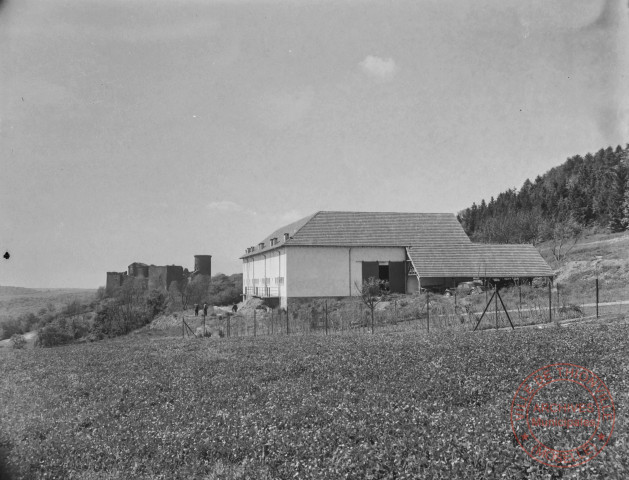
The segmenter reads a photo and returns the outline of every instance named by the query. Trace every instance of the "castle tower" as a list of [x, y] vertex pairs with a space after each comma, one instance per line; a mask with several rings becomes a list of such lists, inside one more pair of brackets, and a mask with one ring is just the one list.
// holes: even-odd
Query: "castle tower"
[[198, 274], [211, 276], [211, 261], [212, 255], [195, 255], [194, 258], [195, 259], [194, 272]]

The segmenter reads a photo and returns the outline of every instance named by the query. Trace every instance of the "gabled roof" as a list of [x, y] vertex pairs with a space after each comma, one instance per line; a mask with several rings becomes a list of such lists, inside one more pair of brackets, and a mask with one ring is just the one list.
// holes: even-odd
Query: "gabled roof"
[[[532, 245], [507, 245], [473, 244], [454, 215], [449, 213], [356, 212], [321, 211], [276, 230], [262, 241], [265, 245], [261, 250], [258, 245], [240, 258], [246, 258], [285, 246], [378, 246], [407, 247], [408, 255], [420, 277], [522, 277], [553, 276], [553, 271]], [[277, 238], [277, 244], [271, 246], [269, 241]], [[288, 240], [284, 240], [284, 233], [290, 234]]]
[[553, 276], [552, 270], [533, 245], [523, 244], [496, 245], [490, 244], [471, 244], [467, 247], [453, 249], [446, 246], [414, 246], [407, 249], [409, 257], [420, 277], [526, 277]]
[[[245, 254], [241, 259], [287, 245], [316, 246], [396, 246], [405, 247], [413, 245], [433, 246], [437, 244], [446, 244], [453, 247], [472, 244], [454, 214], [446, 213], [410, 213], [388, 212], [335, 212], [321, 211], [277, 230], [263, 240], [265, 247], [261, 249], [256, 245], [253, 251]], [[273, 238], [278, 238], [278, 244], [271, 246], [269, 241]], [[289, 233], [290, 238], [284, 242], [283, 233]]]

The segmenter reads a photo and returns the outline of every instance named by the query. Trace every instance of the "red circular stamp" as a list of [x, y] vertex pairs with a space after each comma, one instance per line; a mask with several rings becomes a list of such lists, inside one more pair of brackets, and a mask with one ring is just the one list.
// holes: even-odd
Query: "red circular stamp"
[[585, 464], [598, 455], [610, 440], [615, 425], [615, 407], [609, 390], [602, 380], [591, 371], [581, 366], [565, 363], [559, 363], [543, 367], [530, 374], [520, 385], [513, 399], [511, 409], [511, 425], [515, 438], [524, 451], [535, 461], [548, 466], [562, 468], [570, 468]]

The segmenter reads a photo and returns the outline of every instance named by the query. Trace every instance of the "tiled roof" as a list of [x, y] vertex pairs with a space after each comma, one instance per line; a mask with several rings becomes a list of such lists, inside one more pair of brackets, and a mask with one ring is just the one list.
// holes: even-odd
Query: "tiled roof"
[[436, 245], [431, 247], [424, 245], [418, 247], [414, 246], [408, 249], [408, 254], [418, 274], [425, 277], [524, 277], [553, 276], [553, 271], [534, 246], [526, 244], [512, 245], [472, 244], [467, 247], [454, 249]]
[[[312, 214], [276, 230], [259, 242], [254, 246], [252, 246], [253, 250], [251, 253], [247, 253], [239, 258], [244, 258], [281, 247], [287, 243], [284, 239], [284, 234], [288, 233], [290, 237], [294, 236], [297, 231], [312, 218], [317, 214]], [[278, 243], [274, 246], [270, 247], [270, 239], [277, 238]], [[259, 243], [264, 243], [264, 247], [261, 251], [259, 247]]]
[[481, 263], [482, 270], [488, 269], [480, 276], [495, 277], [522, 277], [553, 276], [554, 272], [533, 245], [527, 244], [502, 244], [498, 245], [490, 244], [473, 244]]
[[479, 276], [480, 263], [472, 244], [463, 247], [459, 246], [453, 249], [450, 245], [429, 245], [413, 246], [407, 249], [408, 255], [417, 273], [421, 277], [475, 277]]
[[[388, 212], [330, 212], [322, 211], [277, 230], [263, 240], [265, 246], [261, 251], [257, 245], [253, 252], [246, 253], [243, 258], [286, 245], [319, 246], [398, 246], [447, 244], [453, 247], [460, 245], [470, 245], [470, 241], [454, 214], [446, 213], [410, 213]], [[278, 238], [278, 244], [272, 247], [268, 241], [272, 238]], [[291, 238], [284, 243], [283, 236], [284, 232], [290, 233]]]
[[[427, 277], [519, 277], [552, 276], [553, 272], [535, 248], [531, 245], [506, 245], [472, 244], [454, 214], [444, 213], [355, 212], [333, 212], [321, 211], [279, 229], [266, 237], [262, 249], [257, 245], [241, 259], [280, 248], [285, 245], [308, 246], [392, 246], [407, 247], [408, 254], [420, 276]], [[271, 246], [269, 241], [276, 237], [278, 244]], [[289, 233], [289, 239], [284, 241], [284, 233]]]

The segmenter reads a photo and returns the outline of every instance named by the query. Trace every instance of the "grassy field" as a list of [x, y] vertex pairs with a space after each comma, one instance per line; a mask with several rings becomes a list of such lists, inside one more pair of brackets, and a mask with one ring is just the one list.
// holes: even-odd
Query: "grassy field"
[[[357, 478], [628, 478], [629, 460], [626, 454], [629, 431], [625, 406], [629, 404], [629, 344], [627, 325], [617, 320], [596, 325], [474, 333], [446, 331], [427, 334], [419, 331], [268, 337], [189, 339], [150, 337], [148, 332], [114, 340], [49, 349], [0, 350], [0, 443], [17, 478], [109, 479], [152, 478]], [[592, 369], [608, 385], [616, 404], [616, 428], [606, 449], [586, 466], [563, 471], [536, 464], [515, 444], [509, 421], [511, 400], [520, 382], [535, 369], [554, 362], [570, 362]]]
[[93, 289], [65, 289], [61, 288], [53, 289], [38, 289], [15, 287], [0, 286], [0, 322], [6, 318], [15, 318], [22, 314], [31, 313], [37, 314], [41, 308], [54, 309], [64, 306], [73, 301], [86, 302], [92, 301], [96, 291]]

